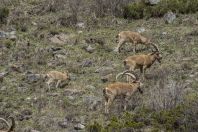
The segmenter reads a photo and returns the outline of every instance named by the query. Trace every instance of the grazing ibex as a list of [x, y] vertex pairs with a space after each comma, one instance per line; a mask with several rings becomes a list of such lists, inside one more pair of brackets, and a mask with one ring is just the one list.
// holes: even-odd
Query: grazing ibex
[[130, 71], [126, 70], [128, 71], [125, 71], [121, 73], [120, 73], [116, 76], [116, 80], [117, 80], [119, 76], [127, 75], [131, 77], [133, 80], [134, 78], [134, 80], [128, 83], [124, 82], [118, 82], [112, 83], [106, 86], [107, 87], [103, 89], [103, 94], [105, 98], [105, 113], [109, 113], [109, 108], [112, 103], [113, 102], [115, 98], [119, 96], [124, 97], [125, 101], [124, 106], [124, 110], [126, 110], [126, 106], [130, 98], [134, 93], [134, 92], [139, 91], [142, 95], [143, 91], [141, 90], [142, 84], [140, 81], [134, 74], [130, 73]]
[[50, 84], [55, 81], [57, 81], [56, 88], [58, 88], [58, 87], [62, 80], [63, 81], [70, 80], [70, 78], [68, 74], [68, 72], [62, 72], [64, 73], [57, 71], [51, 71], [49, 72], [44, 76], [49, 79], [48, 80], [47, 82], [46, 82], [48, 86], [49, 91], [50, 89]]
[[7, 122], [9, 121], [7, 121], [3, 118], [0, 118], [0, 120], [4, 121], [8, 127], [8, 130], [0, 130], [0, 132], [10, 132], [14, 131], [15, 126], [15, 122], [14, 118], [10, 116], [9, 119], [11, 119], [12, 124], [11, 125]]
[[143, 54], [130, 56], [128, 57], [124, 60], [124, 64], [125, 68], [131, 70], [129, 71], [134, 71], [136, 69], [140, 69], [140, 72], [143, 73], [143, 78], [145, 77], [145, 73], [146, 69], [151, 67], [151, 65], [157, 60], [160, 64], [161, 62], [162, 56], [159, 51], [159, 50], [156, 45], [152, 44], [155, 48], [156, 50], [151, 53], [147, 54]]
[[129, 42], [134, 44], [134, 46], [133, 51], [136, 52], [136, 45], [139, 44], [143, 44], [147, 46], [147, 47], [151, 45], [152, 44], [151, 39], [147, 38], [143, 36], [139, 33], [137, 32], [127, 31], [123, 31], [121, 32], [116, 36], [118, 43], [117, 47], [113, 50], [116, 52], [120, 52], [120, 48], [124, 43]]

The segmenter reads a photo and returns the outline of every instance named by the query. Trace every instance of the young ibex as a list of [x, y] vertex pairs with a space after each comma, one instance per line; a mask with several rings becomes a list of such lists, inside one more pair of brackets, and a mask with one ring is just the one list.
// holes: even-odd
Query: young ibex
[[[146, 69], [151, 67], [151, 65], [157, 60], [160, 64], [161, 62], [162, 56], [159, 51], [159, 50], [156, 45], [152, 44], [155, 48], [156, 50], [151, 53], [147, 54], [143, 54], [130, 56], [128, 57], [124, 60], [124, 64], [125, 68], [131, 71], [134, 71], [136, 69], [140, 69], [140, 72], [143, 73], [143, 80], [145, 76], [145, 73]], [[128, 78], [127, 81], [129, 81]]]
[[138, 90], [142, 95], [143, 91], [141, 90], [142, 84], [138, 78], [134, 74], [130, 73], [130, 71], [126, 70], [128, 71], [125, 71], [121, 73], [119, 73], [116, 77], [116, 81], [118, 77], [122, 75], [126, 75], [130, 76], [134, 80], [128, 83], [122, 82], [117, 82], [107, 85], [107, 87], [103, 89], [103, 94], [105, 98], [105, 113], [109, 113], [109, 108], [112, 103], [116, 97], [120, 96], [124, 97], [125, 101], [124, 106], [124, 110], [126, 110], [126, 106], [130, 98], [134, 93], [135, 92]]
[[147, 46], [147, 47], [151, 45], [152, 44], [151, 39], [147, 38], [143, 36], [139, 33], [137, 32], [127, 31], [123, 31], [121, 32], [116, 36], [118, 43], [117, 47], [113, 50], [116, 52], [120, 52], [120, 48], [124, 43], [129, 42], [134, 44], [134, 46], [133, 51], [136, 52], [136, 45], [139, 44], [143, 44]]
[[0, 130], [0, 132], [10, 132], [14, 131], [15, 126], [15, 122], [14, 118], [10, 116], [9, 119], [11, 119], [12, 124], [11, 125], [7, 122], [9, 121], [7, 121], [3, 118], [0, 118], [0, 120], [4, 121], [8, 127], [8, 130], [4, 131], [6, 130]]
[[68, 72], [62, 72], [64, 73], [57, 71], [52, 71], [48, 72], [45, 76], [45, 78], [48, 78], [48, 81], [46, 82], [48, 86], [49, 91], [50, 89], [50, 84], [54, 82], [55, 81], [57, 81], [56, 88], [58, 88], [58, 87], [62, 80], [63, 81], [70, 80], [70, 78], [68, 74]]

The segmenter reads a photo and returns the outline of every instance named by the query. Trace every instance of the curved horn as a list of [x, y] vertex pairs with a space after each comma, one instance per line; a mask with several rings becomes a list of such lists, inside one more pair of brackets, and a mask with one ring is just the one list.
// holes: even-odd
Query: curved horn
[[7, 122], [4, 118], [0, 118], [0, 120], [4, 121], [9, 128], [10, 130], [11, 127], [9, 123], [8, 124], [8, 120]]
[[8, 132], [10, 132], [14, 131], [15, 125], [15, 121], [14, 117], [10, 116], [7, 118], [11, 119], [12, 124], [11, 125], [8, 130]]
[[118, 80], [118, 76], [119, 78], [120, 76], [125, 74], [126, 73], [131, 71], [128, 70], [126, 70], [122, 72], [117, 74], [116, 77], [116, 81]]
[[155, 48], [155, 50], [159, 52], [159, 47], [158, 49], [157, 45], [152, 43], [151, 45]]
[[129, 76], [136, 81], [137, 79], [138, 78], [134, 75], [136, 74], [130, 73], [126, 73], [124, 74]]

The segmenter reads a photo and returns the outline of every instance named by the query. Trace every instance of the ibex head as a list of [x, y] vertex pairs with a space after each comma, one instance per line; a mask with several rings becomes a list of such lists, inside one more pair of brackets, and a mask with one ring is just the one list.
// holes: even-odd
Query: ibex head
[[140, 80], [135, 73], [131, 73], [133, 72], [129, 70], [125, 70], [127, 71], [122, 72], [118, 74], [117, 74], [116, 78], [116, 82], [120, 76], [126, 75], [130, 76], [132, 80], [130, 81], [132, 82], [128, 82], [130, 83], [128, 84], [133, 83], [137, 84], [137, 88], [142, 95], [143, 91], [142, 92], [141, 87], [143, 87], [143, 82], [142, 84]]
[[161, 63], [162, 57], [162, 56], [158, 48], [155, 44], [152, 44], [155, 49], [156, 50], [152, 52], [154, 53], [150, 54], [153, 55], [158, 62]]

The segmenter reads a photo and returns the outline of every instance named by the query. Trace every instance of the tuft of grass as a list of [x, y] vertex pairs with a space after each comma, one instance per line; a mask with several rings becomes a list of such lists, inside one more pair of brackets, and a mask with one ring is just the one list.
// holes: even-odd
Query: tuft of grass
[[9, 13], [9, 9], [6, 7], [2, 7], [4, 8], [0, 8], [0, 24], [5, 24], [6, 22], [6, 18], [8, 17]]

